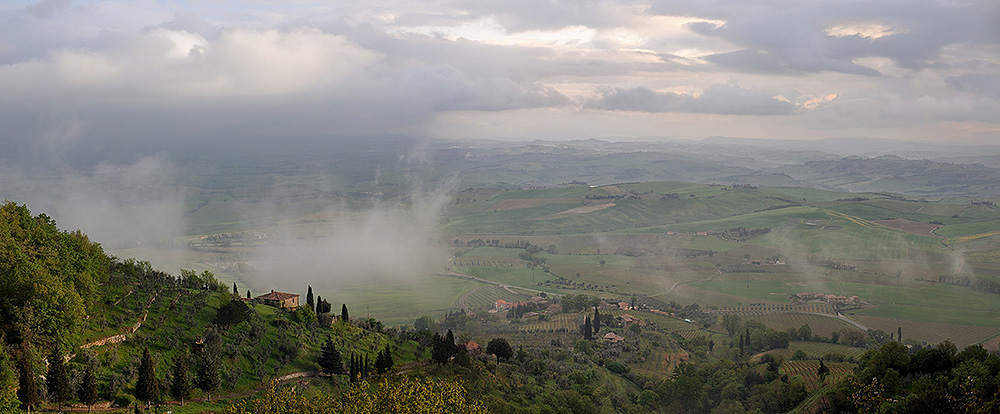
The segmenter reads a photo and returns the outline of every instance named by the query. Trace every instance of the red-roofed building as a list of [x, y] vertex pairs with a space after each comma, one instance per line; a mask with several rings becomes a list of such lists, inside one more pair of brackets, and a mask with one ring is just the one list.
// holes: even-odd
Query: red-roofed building
[[283, 309], [294, 310], [299, 307], [299, 295], [290, 293], [271, 291], [270, 293], [256, 297], [256, 300], [266, 305]]
[[467, 353], [471, 356], [476, 356], [482, 354], [482, 348], [477, 342], [473, 341], [468, 342], [459, 344], [459, 346], [463, 347]]

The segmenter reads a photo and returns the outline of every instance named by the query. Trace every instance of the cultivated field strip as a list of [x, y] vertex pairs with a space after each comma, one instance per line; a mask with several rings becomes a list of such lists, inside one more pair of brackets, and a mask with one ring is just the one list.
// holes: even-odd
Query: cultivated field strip
[[845, 328], [858, 329], [839, 319], [819, 315], [802, 313], [786, 312], [761, 312], [741, 315], [744, 319], [758, 321], [777, 331], [786, 331], [789, 329], [798, 329], [804, 325], [809, 325], [810, 329], [813, 334], [828, 337], [833, 333], [841, 330]]
[[529, 296], [517, 294], [500, 287], [494, 286], [487, 286], [474, 290], [465, 300], [466, 305], [473, 309], [486, 309], [494, 307], [497, 300], [503, 300], [509, 302], [517, 302], [530, 300]]
[[960, 349], [987, 340], [1000, 333], [1000, 329], [989, 327], [944, 324], [928, 322], [911, 321], [860, 315], [851, 315], [852, 318], [870, 327], [889, 333], [897, 332], [897, 328], [902, 328], [903, 339], [911, 338], [935, 345], [948, 339]]
[[[791, 360], [783, 362], [779, 369], [779, 373], [791, 377], [798, 376], [802, 378], [807, 389], [811, 391], [817, 389], [824, 382], [821, 382], [818, 374], [819, 360]], [[830, 369], [829, 373], [825, 380], [825, 384], [832, 384], [842, 380], [852, 373], [854, 364], [847, 363], [823, 362]]]

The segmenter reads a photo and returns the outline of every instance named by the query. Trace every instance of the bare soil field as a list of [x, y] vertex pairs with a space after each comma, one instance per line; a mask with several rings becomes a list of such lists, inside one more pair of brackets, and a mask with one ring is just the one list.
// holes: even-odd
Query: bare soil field
[[592, 212], [600, 210], [611, 207], [615, 205], [614, 203], [608, 203], [604, 204], [588, 205], [584, 206], [575, 208], [561, 212], [557, 213], [557, 215], [572, 214], [583, 214]]
[[566, 204], [575, 204], [579, 202], [579, 199], [565, 198], [559, 198], [555, 199], [508, 199], [500, 201], [488, 208], [489, 211], [501, 211], [521, 209], [538, 207], [547, 205]]
[[906, 219], [893, 219], [891, 220], [875, 220], [874, 222], [886, 227], [902, 231], [913, 234], [925, 236], [942, 237], [933, 232], [941, 225], [927, 223]]

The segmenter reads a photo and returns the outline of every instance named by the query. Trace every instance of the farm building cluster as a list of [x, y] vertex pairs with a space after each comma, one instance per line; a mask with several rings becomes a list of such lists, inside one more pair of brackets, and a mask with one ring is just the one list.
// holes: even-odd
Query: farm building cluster
[[794, 302], [804, 302], [817, 301], [827, 303], [833, 305], [848, 305], [857, 306], [862, 304], [862, 302], [858, 296], [845, 296], [815, 292], [803, 293], [793, 294], [790, 299]]
[[252, 298], [241, 298], [244, 302], [251, 303], [258, 303], [281, 309], [290, 310], [296, 310], [299, 306], [299, 299], [300, 295], [289, 293], [276, 291], [272, 289], [269, 293]]

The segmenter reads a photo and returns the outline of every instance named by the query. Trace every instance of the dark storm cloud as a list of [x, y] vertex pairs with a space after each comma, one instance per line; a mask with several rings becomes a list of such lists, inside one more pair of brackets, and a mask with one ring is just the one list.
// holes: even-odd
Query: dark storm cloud
[[[871, 70], [852, 63], [853, 59], [873, 56], [890, 58], [900, 66], [910, 68], [925, 68], [940, 63], [945, 48], [956, 44], [969, 46], [996, 45], [1000, 40], [997, 22], [1000, 18], [1000, 7], [997, 2], [989, 0], [966, 2], [908, 1], [774, 1], [765, 3], [724, 1], [657, 1], [649, 10], [655, 14], [695, 16], [726, 21], [719, 27], [704, 23], [692, 24], [691, 29], [700, 34], [717, 37], [740, 48], [738, 52], [728, 52], [709, 56], [708, 60], [730, 69], [755, 72], [766, 71], [777, 73], [830, 71], [857, 74], [874, 74]], [[873, 25], [884, 31], [867, 34], [864, 29], [872, 29]], [[861, 33], [851, 33], [852, 29], [861, 27]]]
[[752, 91], [729, 85], [714, 85], [705, 90], [700, 96], [655, 91], [644, 87], [625, 89], [618, 88], [603, 92], [587, 104], [587, 108], [610, 110], [648, 112], [652, 113], [673, 112], [735, 115], [782, 115], [791, 113], [795, 108], [793, 104], [779, 100], [762, 92]]

